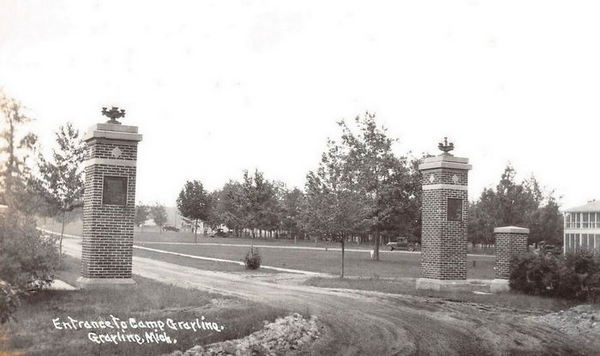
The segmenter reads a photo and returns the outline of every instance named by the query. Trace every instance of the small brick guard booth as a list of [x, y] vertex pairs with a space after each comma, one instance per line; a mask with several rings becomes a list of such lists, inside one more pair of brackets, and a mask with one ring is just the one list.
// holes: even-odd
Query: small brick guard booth
[[508, 226], [504, 227], [498, 227], [494, 229], [496, 255], [495, 268], [495, 278], [492, 282], [490, 288], [492, 292], [499, 292], [509, 290], [510, 262], [513, 256], [527, 252], [529, 229], [515, 226]]
[[78, 281], [82, 288], [135, 284], [132, 278], [132, 252], [135, 206], [136, 172], [137, 145], [142, 139], [136, 126], [128, 126], [115, 123], [100, 123], [91, 127], [84, 137], [88, 150], [85, 165], [85, 186], [83, 216], [83, 234], [81, 276]]
[[468, 172], [472, 167], [469, 163], [468, 158], [455, 157], [449, 153], [445, 152], [438, 156], [424, 159], [419, 168], [423, 175], [422, 188], [422, 242], [421, 275], [416, 284], [416, 289], [452, 289], [466, 285], [467, 267], [466, 232], [468, 220]]

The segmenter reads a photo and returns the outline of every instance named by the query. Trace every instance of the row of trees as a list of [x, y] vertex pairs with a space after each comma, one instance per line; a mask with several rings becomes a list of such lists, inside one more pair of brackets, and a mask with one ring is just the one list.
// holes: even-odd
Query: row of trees
[[[329, 140], [317, 168], [307, 174], [305, 189], [287, 189], [283, 183], [266, 179], [261, 172], [245, 173], [240, 181], [229, 181], [218, 191], [208, 192], [199, 181], [186, 182], [177, 200], [178, 211], [196, 226], [200, 220], [213, 227], [225, 225], [239, 236], [245, 232], [253, 236], [286, 237], [311, 236], [341, 242], [343, 252], [345, 241], [349, 238], [374, 241], [374, 257], [377, 261], [381, 237], [387, 239], [406, 236], [420, 242], [421, 210], [421, 175], [418, 169], [418, 160], [396, 155], [392, 148], [395, 140], [389, 137], [385, 129], [377, 125], [374, 115], [367, 113], [361, 117], [357, 117], [351, 125], [344, 121], [339, 122], [341, 133], [339, 140]], [[530, 227], [530, 243], [543, 240], [557, 244], [561, 243], [563, 225], [558, 203], [551, 192], [545, 195], [534, 176], [517, 183], [515, 170], [508, 165], [496, 187], [484, 189], [480, 197], [469, 206], [470, 214], [468, 240], [476, 244], [493, 244], [493, 227], [515, 225]]]
[[147, 220], [152, 219], [156, 225], [160, 228], [162, 232], [162, 228], [166, 223], [168, 219], [167, 212], [165, 206], [159, 203], [155, 203], [154, 205], [147, 205], [139, 203], [135, 206], [135, 211], [134, 222], [135, 226], [142, 227]]
[[562, 245], [563, 225], [563, 217], [559, 210], [559, 205], [553, 192], [544, 193], [534, 176], [517, 183], [515, 169], [509, 165], [505, 169], [495, 189], [491, 188], [484, 189], [479, 198], [469, 206], [469, 217], [468, 238], [470, 242], [491, 245], [495, 243], [492, 232], [494, 227], [514, 225], [530, 228], [529, 243], [536, 243], [544, 241], [558, 245]]
[[[421, 175], [417, 168], [418, 159], [395, 154], [393, 148], [395, 140], [389, 137], [385, 128], [378, 126], [374, 114], [366, 113], [349, 123], [345, 121], [338, 122], [341, 133], [338, 140], [329, 140], [316, 169], [308, 172], [304, 189], [288, 189], [282, 182], [266, 179], [261, 172], [245, 172], [241, 180], [230, 180], [219, 190], [208, 192], [199, 181], [186, 182], [177, 200], [177, 206], [181, 214], [190, 221], [196, 232], [200, 221], [215, 228], [224, 224], [238, 235], [248, 234], [254, 237], [315, 237], [343, 243], [350, 237], [374, 242], [376, 260], [381, 240], [404, 236], [418, 241], [420, 237]], [[54, 216], [64, 223], [69, 212], [81, 206], [83, 191], [82, 163], [85, 153], [78, 130], [69, 124], [60, 127], [56, 135], [57, 146], [49, 156], [44, 156], [37, 147], [37, 137], [24, 129], [29, 120], [19, 103], [0, 92], [0, 110], [4, 124], [0, 136], [3, 142], [0, 154], [8, 158], [0, 163], [0, 202], [28, 213]], [[495, 189], [485, 189], [480, 196], [470, 207], [469, 240], [474, 243], [493, 243], [492, 229], [496, 226], [507, 225], [529, 226], [531, 230], [531, 243], [543, 240], [559, 243], [562, 232], [562, 219], [557, 201], [552, 194], [544, 195], [534, 177], [517, 183], [514, 170], [508, 166]], [[159, 203], [152, 206], [139, 206], [136, 210], [136, 224], [140, 224], [151, 216], [160, 227], [166, 223], [166, 211]], [[31, 157], [38, 158], [33, 163]]]
[[237, 237], [246, 232], [252, 236], [287, 237], [314, 236], [329, 240], [343, 242], [350, 237], [366, 240], [372, 238], [375, 242], [375, 259], [377, 259], [381, 236], [388, 238], [402, 236], [420, 236], [420, 174], [417, 169], [417, 160], [397, 155], [392, 151], [394, 140], [389, 137], [385, 129], [377, 125], [374, 114], [368, 113], [354, 120], [354, 125], [349, 125], [344, 121], [339, 122], [342, 133], [338, 141], [330, 140], [317, 169], [308, 173], [304, 191], [297, 188], [289, 189], [282, 182], [267, 180], [261, 172], [256, 171], [252, 174], [246, 171], [240, 181], [229, 181], [218, 191], [208, 192], [199, 181], [186, 182], [177, 199], [177, 206], [181, 215], [193, 221], [196, 227], [199, 220], [213, 227], [224, 225], [235, 232]]

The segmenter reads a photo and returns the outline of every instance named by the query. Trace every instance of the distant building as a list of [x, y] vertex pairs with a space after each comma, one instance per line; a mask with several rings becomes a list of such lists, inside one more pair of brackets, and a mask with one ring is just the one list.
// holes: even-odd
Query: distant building
[[566, 210], [565, 212], [563, 250], [566, 253], [587, 250], [587, 251], [600, 252], [600, 201], [594, 200], [584, 205]]

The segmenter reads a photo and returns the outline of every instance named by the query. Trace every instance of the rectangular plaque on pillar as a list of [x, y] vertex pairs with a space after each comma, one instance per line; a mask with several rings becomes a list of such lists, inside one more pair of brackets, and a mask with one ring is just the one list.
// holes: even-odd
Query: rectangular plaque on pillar
[[118, 205], [125, 206], [127, 197], [127, 177], [104, 176], [103, 190], [102, 197], [102, 203], [105, 205]]
[[455, 157], [448, 152], [454, 147], [446, 141], [438, 146], [444, 152], [438, 156], [425, 158], [419, 166], [422, 176], [422, 235], [421, 278], [417, 282], [417, 289], [441, 289], [461, 285], [465, 285], [467, 268], [466, 257], [466, 229], [468, 217], [468, 171], [472, 168], [467, 158]]
[[132, 255], [135, 202], [137, 146], [142, 138], [135, 126], [122, 125], [114, 119], [123, 116], [125, 111], [114, 108], [110, 110], [103, 110], [104, 114], [112, 119], [108, 122], [97, 124], [91, 127], [83, 138], [88, 149], [85, 164], [85, 184], [83, 218], [82, 264], [79, 282], [82, 288], [102, 287], [134, 284], [132, 277]]

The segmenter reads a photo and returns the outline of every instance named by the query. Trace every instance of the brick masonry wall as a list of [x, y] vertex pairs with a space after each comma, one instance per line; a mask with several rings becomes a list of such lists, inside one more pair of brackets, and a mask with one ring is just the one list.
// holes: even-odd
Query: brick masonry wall
[[117, 159], [130, 160], [136, 160], [137, 154], [137, 142], [118, 140], [114, 140], [97, 138], [89, 141], [87, 147], [87, 158], [100, 158], [115, 159], [112, 155], [112, 150], [118, 147], [122, 154]]
[[[468, 171], [460, 169], [438, 168], [433, 169], [422, 170], [422, 185], [439, 184], [449, 184], [468, 185]], [[457, 183], [455, 183], [453, 177], [455, 174], [458, 178]], [[430, 181], [432, 174], [434, 178], [433, 182]]]
[[[466, 241], [468, 214], [468, 194], [467, 190], [447, 189], [423, 190], [422, 203], [422, 244], [421, 273], [423, 278], [427, 278], [443, 280], [465, 280], [467, 275], [466, 250]], [[422, 171], [423, 175], [423, 186], [441, 184], [468, 185], [468, 170], [437, 168]], [[447, 221], [447, 202], [448, 198], [462, 199], [462, 208], [461, 221]], [[430, 179], [431, 175], [435, 176], [433, 182]], [[454, 178], [455, 174], [458, 179]]]
[[496, 262], [495, 263], [496, 279], [509, 279], [510, 273], [510, 261], [512, 257], [522, 253], [527, 252], [527, 244], [528, 234], [522, 233], [501, 233], [495, 233]]
[[[83, 220], [82, 265], [81, 275], [86, 278], [131, 278], [133, 234], [135, 207], [135, 201], [136, 167], [99, 164], [94, 164], [85, 168], [85, 184]], [[114, 158], [110, 152], [117, 146], [122, 152], [118, 159], [135, 160], [137, 153], [137, 142], [109, 140], [105, 139], [93, 139], [88, 142], [88, 158]], [[102, 202], [104, 176], [112, 176], [127, 177], [127, 193], [125, 205], [107, 205]]]

